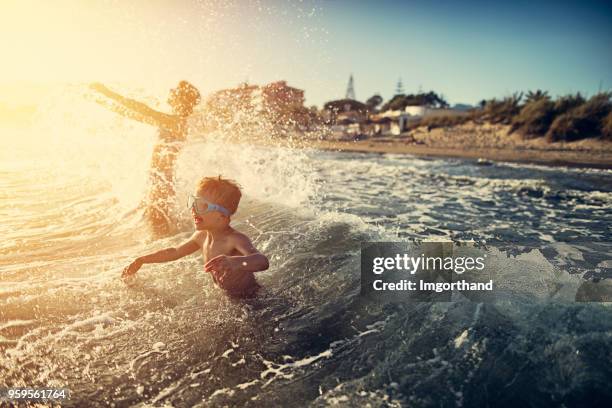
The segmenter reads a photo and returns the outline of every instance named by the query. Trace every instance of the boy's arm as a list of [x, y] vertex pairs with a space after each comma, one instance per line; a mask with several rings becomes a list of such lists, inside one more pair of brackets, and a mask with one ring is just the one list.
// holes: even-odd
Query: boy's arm
[[265, 270], [269, 268], [269, 263], [268, 258], [257, 250], [251, 242], [249, 238], [242, 234], [237, 234], [234, 238], [235, 247], [243, 256], [232, 256], [220, 255], [207, 262], [205, 266], [205, 271], [222, 270], [226, 273], [230, 271], [247, 272], [256, 272]]
[[97, 101], [102, 105], [113, 111], [129, 118], [137, 120], [141, 122], [173, 130], [177, 125], [176, 117], [155, 110], [143, 103], [123, 96], [109, 89], [105, 85], [98, 83], [94, 83], [90, 87], [94, 90], [109, 98], [116, 103], [112, 104], [104, 101]]
[[122, 277], [124, 277], [135, 274], [143, 264], [150, 263], [159, 263], [173, 261], [193, 253], [198, 250], [201, 246], [198, 239], [200, 235], [196, 231], [189, 240], [185, 242], [178, 247], [166, 248], [156, 252], [137, 258], [127, 267], [123, 270]]

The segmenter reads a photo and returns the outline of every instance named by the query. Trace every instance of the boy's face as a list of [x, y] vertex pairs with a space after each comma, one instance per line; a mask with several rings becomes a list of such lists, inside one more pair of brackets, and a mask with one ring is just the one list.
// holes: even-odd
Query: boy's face
[[[218, 211], [208, 211], [204, 213], [198, 213], [193, 206], [191, 210], [194, 223], [197, 230], [214, 229], [222, 228], [228, 225], [230, 221], [229, 217]], [[204, 192], [196, 192], [196, 196], [211, 203], [215, 203], [215, 200], [208, 194]]]

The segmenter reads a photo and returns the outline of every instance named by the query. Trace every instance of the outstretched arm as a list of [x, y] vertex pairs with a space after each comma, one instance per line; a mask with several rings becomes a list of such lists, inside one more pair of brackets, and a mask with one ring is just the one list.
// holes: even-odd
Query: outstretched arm
[[176, 118], [172, 115], [166, 114], [155, 110], [143, 103], [123, 96], [111, 90], [104, 85], [99, 83], [94, 83], [89, 87], [112, 100], [115, 103], [110, 103], [107, 101], [98, 101], [99, 103], [113, 111], [129, 118], [137, 120], [141, 122], [169, 129], [174, 129], [177, 124]]
[[156, 252], [137, 258], [128, 266], [122, 271], [122, 278], [135, 274], [143, 264], [150, 263], [162, 263], [176, 260], [193, 253], [201, 247], [198, 241], [198, 234], [196, 231], [190, 239], [178, 247], [166, 248]]

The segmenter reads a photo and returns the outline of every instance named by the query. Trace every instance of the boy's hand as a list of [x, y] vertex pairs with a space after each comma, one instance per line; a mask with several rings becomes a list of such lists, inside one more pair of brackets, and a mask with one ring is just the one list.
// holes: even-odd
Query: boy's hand
[[140, 258], [138, 258], [135, 260], [123, 270], [121, 278], [124, 279], [128, 277], [133, 275], [139, 270], [143, 263]]
[[234, 258], [224, 255], [220, 255], [215, 257], [209, 261], [204, 265], [204, 270], [207, 272], [211, 272], [217, 279], [221, 285], [230, 284], [229, 280], [234, 273], [239, 271], [238, 265]]

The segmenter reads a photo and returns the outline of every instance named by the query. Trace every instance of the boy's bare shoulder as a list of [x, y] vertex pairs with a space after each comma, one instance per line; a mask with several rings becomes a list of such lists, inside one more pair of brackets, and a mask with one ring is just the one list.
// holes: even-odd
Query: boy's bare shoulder
[[233, 230], [229, 236], [230, 239], [232, 240], [241, 241], [248, 240], [250, 241], [249, 237], [245, 234], [233, 228], [232, 227]]
[[235, 243], [238, 244], [242, 244], [244, 245], [251, 244], [251, 241], [249, 237], [245, 234], [235, 229], [233, 229], [233, 231], [230, 236], [230, 240]]
[[192, 235], [190, 239], [191, 240], [196, 242], [201, 246], [202, 246], [205, 240], [207, 234], [206, 231], [202, 230], [196, 230]]

